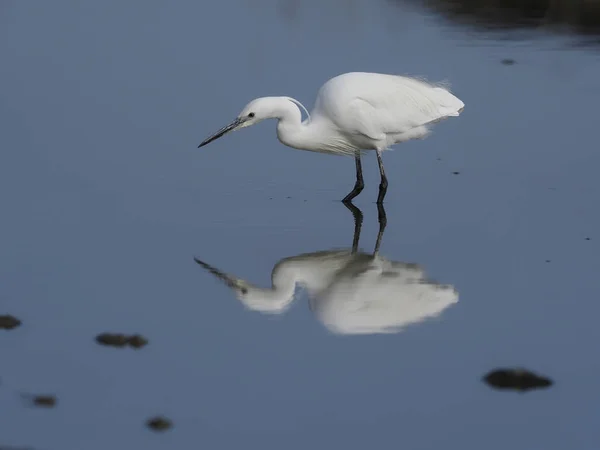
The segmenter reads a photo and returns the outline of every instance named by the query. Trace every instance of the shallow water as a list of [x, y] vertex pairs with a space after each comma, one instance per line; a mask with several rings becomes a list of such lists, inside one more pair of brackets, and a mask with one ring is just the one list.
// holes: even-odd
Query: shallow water
[[[542, 36], [530, 41], [488, 40], [422, 13], [383, 1], [326, 2], [313, 6], [291, 2], [164, 3], [152, 2], [3, 2], [0, 17], [0, 146], [0, 249], [0, 314], [13, 314], [24, 322], [20, 328], [0, 332], [0, 445], [52, 449], [152, 448], [203, 446], [209, 448], [354, 448], [402, 446], [408, 448], [502, 449], [506, 448], [593, 449], [598, 439], [597, 341], [600, 288], [596, 280], [600, 152], [596, 144], [600, 59], [596, 51], [569, 47], [564, 37]], [[194, 262], [194, 257], [258, 286], [269, 287], [272, 267], [284, 257], [353, 246], [354, 216], [339, 201], [354, 185], [354, 164], [351, 159], [291, 150], [278, 143], [272, 122], [234, 133], [198, 150], [197, 143], [234, 117], [252, 97], [290, 94], [310, 108], [318, 87], [331, 76], [353, 70], [414, 74], [447, 81], [467, 106], [461, 117], [438, 124], [429, 138], [400, 146], [383, 157], [390, 182], [386, 200], [387, 226], [379, 248], [382, 258], [421, 266], [429, 279], [455, 287], [459, 299], [435, 318], [407, 325], [395, 333], [359, 335], [333, 334], [310, 307], [303, 291], [284, 313], [266, 315], [243, 307], [229, 288]], [[520, 364], [555, 379], [553, 388], [521, 395], [494, 391], [480, 381], [487, 370]], [[374, 156], [364, 158], [366, 188], [355, 202], [364, 214], [360, 248], [372, 252], [378, 232], [376, 201], [378, 174]], [[93, 338], [104, 331], [144, 334], [150, 343], [141, 350], [101, 348]], [[53, 410], [31, 408], [23, 402], [20, 393], [54, 393], [59, 399]], [[174, 429], [159, 435], [144, 428], [144, 420], [158, 413], [173, 419]], [[515, 59], [515, 65], [501, 65], [503, 58]]]

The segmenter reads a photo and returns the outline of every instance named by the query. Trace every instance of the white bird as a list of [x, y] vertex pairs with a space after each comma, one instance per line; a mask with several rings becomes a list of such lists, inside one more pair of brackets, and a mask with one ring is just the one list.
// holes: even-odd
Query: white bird
[[407, 325], [417, 323], [439, 315], [445, 309], [458, 301], [458, 294], [453, 286], [439, 284], [426, 278], [423, 269], [416, 264], [392, 261], [377, 255], [382, 230], [378, 237], [374, 255], [357, 251], [362, 212], [356, 221], [353, 248], [345, 250], [332, 250], [303, 254], [281, 259], [272, 269], [272, 286], [268, 288], [257, 287], [240, 278], [226, 273], [196, 258], [197, 263], [227, 284], [234, 292], [243, 305], [252, 310], [270, 314], [283, 314], [293, 302], [297, 284], [303, 287], [308, 291], [310, 309], [321, 323], [332, 333], [343, 334], [368, 334], [397, 332]]
[[[263, 97], [255, 99], [247, 104], [235, 120], [202, 142], [199, 148], [232, 131], [256, 124], [265, 119], [278, 119], [277, 136], [282, 143], [293, 148], [328, 154], [354, 156], [356, 165], [356, 182], [354, 188], [342, 201], [349, 202], [363, 190], [364, 186], [361, 163], [361, 150], [376, 150], [381, 178], [377, 203], [381, 204], [386, 194], [388, 183], [385, 173], [381, 153], [395, 144], [414, 139], [424, 138], [429, 132], [429, 125], [451, 116], [458, 116], [464, 107], [464, 103], [444, 87], [415, 78], [386, 74], [354, 72], [337, 76], [327, 81], [319, 90], [311, 115], [300, 102], [290, 97]], [[302, 107], [308, 116], [303, 122], [302, 115], [298, 106]]]

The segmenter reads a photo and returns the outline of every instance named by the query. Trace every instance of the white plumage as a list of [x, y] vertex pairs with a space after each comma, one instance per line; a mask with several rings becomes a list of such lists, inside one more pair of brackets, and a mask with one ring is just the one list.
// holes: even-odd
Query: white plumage
[[297, 285], [305, 288], [308, 293], [310, 309], [319, 321], [332, 332], [342, 334], [366, 334], [399, 332], [404, 326], [438, 316], [447, 308], [458, 301], [458, 294], [454, 286], [441, 284], [429, 279], [422, 268], [416, 264], [392, 261], [379, 255], [379, 249], [387, 221], [384, 205], [378, 205], [379, 230], [373, 254], [368, 254], [358, 250], [363, 218], [362, 212], [351, 204], [346, 204], [354, 216], [354, 235], [351, 249], [336, 249], [302, 254], [281, 259], [271, 270], [271, 287], [263, 288], [220, 270], [196, 258], [196, 262], [230, 287], [243, 305], [252, 310], [268, 314], [281, 314], [287, 310], [294, 299]]
[[[381, 153], [392, 145], [414, 139], [420, 139], [427, 135], [432, 124], [448, 117], [458, 116], [464, 107], [464, 103], [444, 87], [415, 78], [377, 73], [353, 72], [337, 76], [327, 81], [319, 90], [312, 113], [308, 112], [300, 102], [290, 97], [261, 97], [249, 102], [235, 120], [201, 143], [201, 147], [231, 131], [249, 126], [269, 118], [278, 119], [277, 136], [282, 143], [293, 148], [322, 153], [354, 156], [356, 161], [356, 181], [354, 189], [343, 199], [348, 203], [361, 192], [364, 186], [360, 157], [363, 150], [376, 150], [381, 178], [377, 203], [382, 203], [387, 189], [387, 180], [383, 167]], [[300, 106], [307, 112], [308, 117], [303, 122]]]
[[272, 288], [258, 287], [232, 275], [227, 274], [196, 258], [196, 262], [222, 280], [235, 291], [237, 298], [249, 309], [269, 314], [280, 314], [286, 311], [293, 301], [296, 285], [306, 288], [309, 296], [310, 308], [320, 322], [330, 331], [337, 334], [367, 334], [390, 333], [401, 331], [403, 327], [437, 316], [445, 309], [458, 301], [457, 291], [451, 286], [439, 284], [427, 279], [422, 268], [414, 264], [390, 261], [380, 256], [346, 250], [334, 250], [304, 254], [283, 259], [274, 266], [272, 273]]
[[355, 72], [341, 75], [331, 79], [322, 86], [318, 93], [312, 116], [313, 120], [330, 122], [333, 127], [346, 141], [350, 154], [354, 155], [354, 150], [385, 150], [397, 143], [424, 136], [428, 130], [428, 125], [450, 116], [458, 116], [464, 107], [464, 103], [445, 89], [418, 79], [393, 75]]

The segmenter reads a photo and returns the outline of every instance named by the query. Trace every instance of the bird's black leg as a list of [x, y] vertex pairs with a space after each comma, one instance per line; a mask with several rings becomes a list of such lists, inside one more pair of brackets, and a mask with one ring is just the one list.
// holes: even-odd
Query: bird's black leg
[[352, 253], [356, 253], [358, 249], [359, 240], [360, 236], [363, 219], [362, 211], [350, 202], [344, 202], [344, 205], [352, 212], [354, 220], [354, 229], [352, 249]]
[[353, 189], [342, 201], [345, 203], [351, 202], [353, 198], [354, 198], [360, 194], [364, 187], [364, 183], [363, 178], [360, 152], [357, 151], [355, 155], [356, 173], [356, 181], [355, 185]]
[[377, 201], [377, 204], [382, 204], [387, 191], [388, 183], [385, 173], [381, 153], [378, 149], [377, 152], [377, 158], [381, 177], [381, 181], [379, 187], [379, 193]]
[[374, 255], [378, 253], [383, 235], [387, 224], [387, 218], [385, 209], [382, 203], [377, 203], [378, 215], [379, 227], [379, 231], [378, 233], [374, 251]]

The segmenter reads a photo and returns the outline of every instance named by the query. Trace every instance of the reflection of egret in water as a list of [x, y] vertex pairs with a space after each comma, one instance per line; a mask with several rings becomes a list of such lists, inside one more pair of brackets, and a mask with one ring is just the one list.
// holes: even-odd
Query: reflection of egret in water
[[438, 284], [426, 278], [423, 269], [416, 264], [391, 261], [379, 255], [379, 249], [386, 223], [386, 217], [383, 205], [378, 205], [380, 228], [373, 255], [358, 251], [358, 244], [363, 216], [361, 211], [353, 204], [345, 204], [353, 213], [355, 224], [354, 237], [352, 249], [322, 251], [284, 258], [275, 265], [272, 272], [272, 287], [266, 288], [257, 287], [232, 275], [225, 273], [202, 261], [195, 259], [197, 263], [226, 283], [235, 292], [237, 297], [247, 308], [265, 313], [280, 314], [286, 311], [293, 301], [296, 285], [303, 287], [308, 291], [310, 309], [330, 331], [343, 334], [391, 333], [400, 331], [403, 326], [437, 316], [445, 309], [458, 301], [458, 294], [452, 286]]

